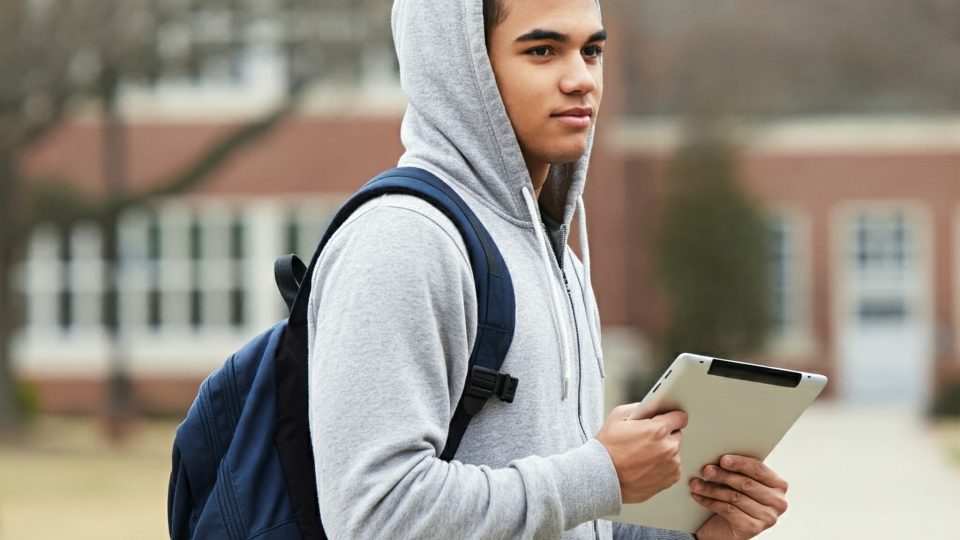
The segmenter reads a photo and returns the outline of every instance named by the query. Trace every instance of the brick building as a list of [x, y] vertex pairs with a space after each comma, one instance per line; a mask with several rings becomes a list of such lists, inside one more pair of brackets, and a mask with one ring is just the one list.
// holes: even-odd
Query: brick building
[[[747, 190], [771, 215], [776, 331], [762, 359], [778, 365], [824, 372], [833, 377], [832, 394], [857, 401], [926, 404], [937, 382], [960, 376], [960, 318], [960, 122], [951, 120], [835, 118], [784, 122], [745, 134], [740, 166]], [[398, 113], [378, 117], [304, 116], [286, 121], [252, 150], [238, 156], [195, 192], [123, 218], [123, 346], [143, 396], [153, 407], [177, 409], [193, 394], [196, 383], [242, 341], [283, 314], [270, 277], [272, 258], [289, 250], [308, 256], [327, 219], [345, 195], [400, 156]], [[669, 158], [676, 141], [669, 125], [623, 120], [600, 133], [587, 198], [596, 263], [595, 278], [604, 324], [615, 335], [633, 334], [642, 344], [658, 326], [659, 306], [648, 247]], [[18, 340], [19, 366], [25, 376], [40, 381], [44, 405], [59, 410], [93, 407], [108, 372], [108, 343], [100, 322], [102, 281], [98, 231], [82, 224], [63, 238], [50, 228], [37, 231], [23, 275], [30, 322]], [[230, 125], [221, 123], [138, 122], [128, 131], [132, 186], [163, 177]], [[26, 162], [31, 172], [68, 177], [94, 191], [98, 185], [99, 128], [95, 123], [79, 122], [68, 125], [33, 149]]]
[[[147, 410], [180, 412], [191, 401], [199, 381], [245, 340], [283, 315], [283, 307], [272, 283], [272, 260], [286, 251], [308, 257], [327, 220], [343, 198], [377, 172], [393, 165], [401, 152], [398, 129], [403, 108], [388, 51], [378, 46], [362, 54], [364, 69], [355, 88], [319, 92], [296, 114], [219, 170], [196, 191], [124, 215], [121, 231], [121, 338], [114, 350], [103, 328], [101, 234], [93, 224], [80, 224], [68, 232], [42, 226], [31, 239], [29, 256], [20, 274], [27, 307], [27, 325], [15, 340], [18, 373], [37, 384], [45, 408], [58, 411], [101, 410], [113, 350], [126, 359], [140, 404]], [[830, 395], [851, 401], [923, 408], [942, 382], [960, 378], [960, 178], [960, 120], [952, 117], [825, 116], [788, 119], [738, 130], [740, 173], [747, 191], [768, 212], [774, 248], [772, 257], [774, 334], [759, 361], [831, 375]], [[678, 140], [670, 121], [654, 121], [626, 103], [625, 67], [607, 63], [607, 89], [586, 197], [595, 264], [594, 280], [603, 319], [606, 357], [616, 374], [644, 361], [648, 342], [661, 326], [662, 312], [650, 256], [651, 236], [666, 183], [665, 167]], [[250, 62], [238, 57], [228, 80], [159, 81], [152, 89], [130, 88], [126, 94], [128, 189], [139, 189], [172, 173], [214, 140], [269, 105], [286, 86], [269, 78], [286, 73], [262, 47], [249, 49]], [[33, 147], [22, 164], [31, 177], [62, 177], [88, 192], [101, 191], [101, 129], [95, 120], [78, 118]], [[622, 22], [607, 16], [613, 31]]]

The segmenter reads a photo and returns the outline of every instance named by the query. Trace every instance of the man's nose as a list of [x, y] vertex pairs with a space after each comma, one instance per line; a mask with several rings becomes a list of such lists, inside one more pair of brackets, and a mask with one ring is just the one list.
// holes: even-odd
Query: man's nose
[[582, 56], [578, 55], [577, 58], [570, 61], [567, 69], [560, 83], [561, 91], [567, 94], [588, 94], [597, 89], [598, 84], [594, 74]]

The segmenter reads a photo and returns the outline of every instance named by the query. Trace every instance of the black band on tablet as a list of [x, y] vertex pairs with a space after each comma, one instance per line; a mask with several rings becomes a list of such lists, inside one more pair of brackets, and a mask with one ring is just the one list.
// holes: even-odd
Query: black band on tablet
[[749, 364], [744, 364], [718, 359], [712, 359], [708, 374], [723, 377], [784, 387], [797, 387], [801, 381], [803, 375], [798, 372]]

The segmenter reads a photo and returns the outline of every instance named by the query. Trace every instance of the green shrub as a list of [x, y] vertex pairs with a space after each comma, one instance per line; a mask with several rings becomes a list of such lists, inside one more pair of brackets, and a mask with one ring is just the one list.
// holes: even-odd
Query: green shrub
[[15, 399], [18, 407], [25, 420], [31, 420], [38, 416], [41, 409], [39, 392], [35, 384], [28, 381], [19, 380], [15, 384]]
[[667, 304], [668, 322], [658, 345], [660, 365], [666, 367], [680, 352], [694, 352], [728, 358], [748, 355], [764, 345], [769, 325], [769, 232], [766, 220], [759, 206], [745, 193], [740, 184], [736, 148], [725, 140], [721, 132], [708, 130], [693, 135], [678, 151], [671, 164], [669, 189], [660, 221], [655, 253], [659, 281]]
[[932, 415], [936, 417], [960, 417], [960, 379], [947, 384], [943, 387], [934, 403], [932, 410]]

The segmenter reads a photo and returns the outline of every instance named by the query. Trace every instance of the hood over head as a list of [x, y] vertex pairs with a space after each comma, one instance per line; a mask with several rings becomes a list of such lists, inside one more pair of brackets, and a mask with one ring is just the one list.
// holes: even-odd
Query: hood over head
[[[533, 227], [538, 219], [528, 211], [522, 193], [524, 187], [533, 188], [521, 150], [502, 101], [488, 55], [485, 42], [482, 0], [395, 0], [392, 14], [393, 35], [400, 68], [401, 86], [409, 103], [401, 128], [401, 137], [406, 151], [400, 160], [400, 166], [418, 166], [437, 172], [471, 192], [498, 214], [518, 225]], [[539, 198], [540, 206], [553, 218], [569, 226], [584, 188], [593, 135], [591, 130], [585, 153], [575, 162], [552, 166]]]

